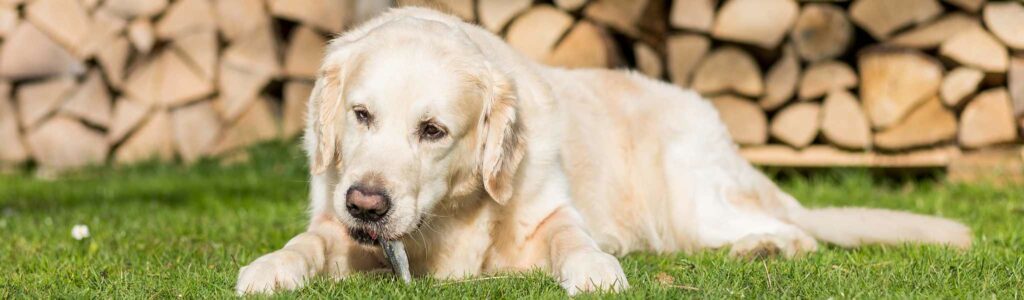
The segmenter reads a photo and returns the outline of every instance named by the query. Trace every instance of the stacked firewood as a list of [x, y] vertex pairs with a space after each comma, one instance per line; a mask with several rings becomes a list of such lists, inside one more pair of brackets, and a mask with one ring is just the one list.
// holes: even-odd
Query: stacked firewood
[[[987, 148], [1020, 142], [1019, 127], [1024, 124], [1024, 53], [1024, 25], [1024, 6], [1020, 1], [950, 0], [861, 0], [833, 2], [782, 0], [406, 0], [400, 5], [423, 5], [443, 10], [490, 30], [529, 57], [551, 65], [572, 68], [634, 68], [647, 75], [696, 90], [710, 99], [747, 157], [762, 164], [914, 166], [945, 165], [963, 149]], [[194, 161], [203, 157], [228, 155], [256, 142], [296, 136], [303, 124], [305, 103], [327, 39], [393, 4], [389, 0], [0, 0], [0, 166], [19, 165], [30, 161], [42, 169], [60, 170], [101, 163], [129, 163], [152, 159]]]

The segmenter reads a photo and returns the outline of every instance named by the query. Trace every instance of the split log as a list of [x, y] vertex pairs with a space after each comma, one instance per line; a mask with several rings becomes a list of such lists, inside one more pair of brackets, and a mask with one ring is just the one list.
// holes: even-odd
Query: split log
[[909, 114], [903, 121], [876, 134], [874, 138], [875, 147], [890, 150], [898, 150], [931, 145], [953, 140], [957, 133], [957, 124], [955, 115], [944, 107], [937, 97], [933, 97]]
[[853, 22], [878, 40], [886, 40], [890, 34], [901, 28], [914, 24], [919, 24], [934, 18], [943, 12], [942, 6], [935, 0], [902, 0], [898, 1], [884, 0], [856, 0], [849, 7], [849, 14]]
[[238, 149], [252, 145], [256, 143], [273, 139], [278, 137], [278, 120], [274, 117], [269, 99], [261, 99], [254, 102], [245, 113], [240, 116], [237, 121], [225, 129], [223, 136], [214, 147], [211, 151], [212, 155], [222, 156]]
[[751, 147], [740, 149], [740, 154], [752, 164], [766, 166], [793, 167], [869, 167], [900, 168], [927, 168], [944, 167], [961, 154], [957, 147], [944, 147], [920, 150], [906, 153], [888, 154], [873, 152], [852, 152], [840, 150], [829, 146], [811, 146], [802, 150], [797, 150], [783, 145], [768, 145], [770, 146]]
[[677, 85], [683, 87], [689, 87], [693, 72], [709, 50], [711, 42], [708, 38], [702, 35], [692, 34], [682, 34], [669, 37], [667, 41], [667, 63], [669, 75], [672, 82]]
[[341, 33], [350, 16], [346, 14], [350, 9], [344, 5], [346, 1], [328, 0], [268, 0], [268, 5], [270, 13], [274, 16], [296, 21], [305, 25], [315, 27], [326, 32], [334, 34]]
[[50, 119], [28, 134], [26, 140], [33, 158], [43, 170], [60, 171], [92, 165], [97, 165], [105, 162], [110, 148], [101, 133], [91, 129], [70, 118], [58, 116]]
[[573, 22], [572, 16], [549, 5], [539, 5], [532, 8], [512, 22], [509, 26], [506, 36], [506, 41], [514, 48], [536, 61], [541, 61], [550, 53], [559, 39], [571, 26]]
[[872, 145], [871, 127], [866, 115], [854, 95], [845, 90], [836, 90], [829, 93], [822, 104], [821, 121], [821, 132], [828, 141], [840, 147], [850, 149], [869, 149]]
[[710, 101], [718, 112], [720, 118], [726, 126], [734, 142], [740, 145], [758, 145], [765, 144], [768, 138], [767, 121], [765, 114], [754, 102], [750, 100], [729, 95], [712, 98]]
[[798, 94], [800, 99], [805, 101], [818, 98], [833, 90], [844, 90], [856, 87], [858, 83], [857, 76], [848, 64], [838, 61], [826, 61], [813, 64], [808, 67], [801, 78], [799, 90]]
[[800, 7], [794, 0], [728, 0], [719, 10], [711, 30], [712, 36], [719, 39], [751, 44], [767, 49], [776, 48], [795, 21]]
[[59, 75], [79, 75], [85, 71], [85, 66], [62, 47], [48, 37], [29, 22], [21, 22], [16, 28], [6, 39], [0, 49], [0, 77], [14, 80]]
[[170, 118], [166, 111], [158, 111], [145, 122], [138, 130], [125, 140], [125, 142], [116, 149], [114, 155], [114, 161], [119, 164], [128, 164], [151, 160], [168, 161], [173, 159], [174, 155], [174, 147], [172, 137], [172, 132]]
[[171, 112], [171, 125], [173, 129], [174, 142], [175, 148], [184, 162], [192, 163], [207, 155], [221, 136], [221, 123], [215, 110], [209, 101], [203, 101], [176, 109]]
[[157, 23], [155, 29], [155, 33], [158, 38], [168, 40], [176, 36], [201, 32], [216, 31], [217, 25], [213, 7], [208, 0], [180, 0], [171, 5], [165, 14]]
[[313, 83], [301, 80], [293, 80], [286, 83], [284, 88], [283, 123], [282, 128], [284, 137], [292, 137], [300, 133], [306, 125], [306, 113], [308, 100], [313, 88]]
[[1005, 44], [1011, 48], [1019, 50], [1024, 50], [1024, 6], [1018, 1], [1008, 1], [1006, 2], [992, 2], [987, 4], [984, 9], [983, 15], [983, 19], [987, 28]]
[[222, 59], [227, 64], [254, 72], [274, 76], [281, 73], [281, 67], [278, 57], [277, 49], [278, 41], [269, 24], [257, 28], [236, 39], [224, 52]]
[[11, 84], [4, 82], [0, 82], [0, 141], [4, 141], [0, 145], [0, 166], [7, 165], [20, 164], [28, 159], [28, 151], [23, 144], [23, 140], [18, 125], [16, 112], [10, 100]]
[[759, 100], [760, 106], [766, 110], [773, 111], [789, 101], [793, 97], [796, 90], [797, 84], [801, 76], [800, 64], [795, 51], [791, 45], [783, 46], [782, 55], [769, 70], [765, 76], [765, 96]]
[[912, 109], [921, 103], [937, 95], [942, 79], [943, 66], [932, 58], [914, 50], [901, 50], [877, 48], [862, 51], [858, 59], [861, 82], [860, 87], [860, 97], [874, 128], [884, 128], [897, 123], [905, 117]]
[[978, 148], [1015, 141], [1017, 137], [1016, 121], [1013, 115], [1013, 111], [1007, 90], [1003, 88], [996, 88], [982, 92], [968, 103], [961, 115], [959, 131], [959, 145], [969, 148]]
[[940, 88], [940, 95], [943, 103], [950, 107], [958, 107], [962, 102], [968, 96], [976, 92], [985, 75], [982, 71], [968, 67], [958, 67], [948, 73], [944, 79]]
[[963, 31], [971, 29], [980, 29], [981, 26], [977, 19], [966, 14], [957, 12], [948, 14], [932, 22], [920, 25], [903, 33], [898, 34], [886, 42], [892, 45], [906, 47], [925, 49], [936, 48], [948, 39]]
[[100, 49], [96, 56], [97, 63], [104, 73], [109, 84], [116, 89], [120, 89], [123, 85], [125, 76], [124, 73], [130, 52], [130, 43], [125, 37], [119, 37]]
[[[398, 1], [395, 1], [397, 7], [410, 6], [415, 6], [427, 8], [443, 12], [450, 15], [458, 17], [467, 22], [471, 23], [475, 21], [474, 2], [473, 0], [402, 0]], [[281, 0], [284, 4], [282, 5], [295, 5], [291, 3], [294, 0]]]
[[544, 60], [546, 64], [568, 68], [606, 68], [617, 65], [619, 61], [615, 42], [605, 30], [587, 21], [578, 22]]
[[163, 51], [154, 59], [144, 64], [130, 75], [125, 87], [125, 94], [132, 98], [152, 105], [169, 107], [182, 105], [205, 98], [214, 92], [213, 83], [187, 64], [189, 63], [177, 53], [172, 51]]
[[106, 139], [111, 145], [119, 142], [130, 133], [135, 130], [140, 123], [148, 116], [152, 107], [142, 102], [121, 98], [115, 101], [112, 117]]
[[30, 3], [25, 9], [26, 19], [48, 34], [56, 42], [62, 45], [72, 53], [79, 54], [85, 52], [81, 47], [89, 37], [92, 21], [85, 7], [77, 0], [37, 0]]
[[992, 149], [986, 149], [978, 151], [971, 151], [952, 161], [946, 171], [948, 181], [958, 183], [976, 183], [995, 184], [995, 186], [1005, 186], [1010, 184], [1017, 186], [1024, 183], [1024, 162], [1020, 147], [1002, 147]]
[[105, 0], [103, 9], [108, 10], [121, 16], [124, 18], [129, 19], [139, 17], [145, 18], [154, 16], [164, 11], [168, 4], [168, 0]]
[[70, 77], [58, 77], [43, 81], [28, 83], [21, 85], [16, 92], [16, 98], [22, 127], [27, 129], [33, 127], [53, 112], [57, 110], [73, 89], [75, 85], [74, 79]]
[[481, 0], [477, 3], [478, 7], [479, 20], [483, 27], [492, 32], [497, 33], [501, 32], [512, 19], [530, 7], [533, 1], [529, 0]]
[[109, 126], [111, 118], [111, 97], [103, 80], [101, 75], [98, 70], [92, 70], [81, 85], [71, 95], [61, 107], [61, 111], [77, 117], [88, 123], [104, 128]]
[[1011, 59], [1010, 65], [1008, 70], [1007, 79], [1007, 85], [1014, 109], [1014, 115], [1018, 117], [1024, 116], [1024, 56], [1018, 56]]
[[649, 0], [595, 0], [585, 7], [583, 11], [584, 16], [599, 23], [604, 24], [620, 32], [633, 37], [639, 37], [640, 33], [639, 25], [642, 21], [645, 11], [652, 2]]
[[554, 3], [560, 8], [567, 11], [574, 11], [584, 6], [589, 0], [554, 0]]
[[986, 0], [943, 0], [946, 2], [958, 7], [963, 10], [968, 12], [975, 13], [979, 11], [981, 7], [985, 4]]
[[232, 66], [222, 61], [219, 68], [218, 79], [217, 86], [220, 94], [215, 103], [217, 109], [222, 119], [230, 121], [236, 119], [242, 113], [246, 111], [263, 88], [271, 81], [272, 77], [267, 74], [252, 72]]
[[664, 74], [664, 70], [661, 57], [653, 48], [641, 42], [636, 42], [633, 49], [635, 57], [636, 67], [640, 72], [652, 78], [658, 79], [662, 78]]
[[218, 27], [225, 38], [229, 41], [233, 41], [263, 27], [269, 26], [270, 18], [264, 7], [264, 1], [240, 0], [215, 0], [214, 7], [217, 18]]
[[757, 97], [763, 94], [764, 86], [760, 70], [753, 58], [742, 50], [731, 46], [725, 46], [714, 50], [703, 60], [697, 68], [694, 77], [692, 87], [698, 92], [706, 95], [724, 92], [733, 91], [746, 96]]
[[832, 59], [844, 54], [852, 39], [853, 29], [842, 8], [831, 4], [816, 3], [804, 5], [798, 17], [790, 34], [790, 38], [798, 54], [805, 60], [813, 62], [828, 59]]
[[295, 29], [293, 33], [287, 49], [284, 61], [284, 73], [288, 76], [297, 78], [314, 79], [317, 74], [321, 60], [324, 56], [323, 52], [327, 44], [326, 39], [310, 28], [302, 26]]
[[939, 54], [949, 58], [963, 65], [971, 66], [986, 72], [993, 73], [1004, 73], [1008, 65], [1008, 51], [998, 40], [985, 30], [978, 28], [963, 31], [953, 36], [941, 44], [939, 50]]
[[772, 136], [786, 144], [796, 148], [803, 148], [811, 144], [817, 135], [820, 125], [820, 106], [815, 103], [798, 103], [783, 108], [778, 114], [773, 117], [769, 130]]
[[200, 31], [191, 33], [179, 35], [173, 42], [174, 48], [189, 66], [198, 74], [207, 81], [212, 81], [216, 76], [216, 69], [218, 57], [218, 41], [215, 31]]
[[103, 51], [104, 48], [110, 47], [113, 42], [121, 38], [125, 29], [129, 24], [126, 20], [105, 11], [101, 10], [94, 13], [92, 19], [92, 23], [90, 27], [90, 33], [82, 45], [78, 45], [75, 49], [77, 57], [83, 59], [93, 58], [97, 53]]
[[672, 6], [669, 21], [672, 26], [676, 28], [685, 29], [700, 32], [708, 32], [711, 28], [714, 21], [715, 7], [719, 0], [674, 0]]
[[131, 22], [128, 28], [128, 37], [135, 49], [144, 54], [149, 53], [155, 44], [156, 38], [152, 24], [148, 19], [142, 18], [137, 18]]

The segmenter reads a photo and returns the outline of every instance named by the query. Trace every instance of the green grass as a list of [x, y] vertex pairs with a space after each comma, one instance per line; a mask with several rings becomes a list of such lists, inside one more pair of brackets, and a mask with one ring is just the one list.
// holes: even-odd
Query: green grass
[[[304, 229], [306, 219], [306, 177], [301, 153], [294, 147], [277, 143], [253, 149], [251, 162], [224, 168], [209, 160], [190, 168], [156, 164], [122, 168], [103, 168], [84, 171], [56, 181], [39, 180], [23, 174], [0, 175], [0, 298], [192, 298], [231, 297], [239, 267], [283, 245], [289, 238]], [[691, 255], [632, 254], [622, 260], [633, 289], [618, 296], [628, 298], [728, 297], [801, 298], [1022, 298], [1024, 283], [1024, 187], [996, 187], [941, 184], [938, 179], [910, 180], [879, 179], [866, 171], [844, 170], [785, 177], [780, 185], [810, 206], [851, 205], [893, 208], [946, 216], [967, 222], [975, 231], [976, 248], [964, 253], [939, 247], [870, 247], [854, 250], [829, 247], [800, 260], [735, 261], [727, 258], [724, 251], [712, 251]], [[442, 298], [565, 298], [555, 281], [535, 272], [460, 282], [419, 279], [407, 287], [385, 275], [361, 275], [338, 283], [318, 278], [310, 286], [280, 296], [373, 299], [379, 297]], [[87, 224], [93, 237], [80, 241], [73, 240], [69, 232], [74, 224]]]

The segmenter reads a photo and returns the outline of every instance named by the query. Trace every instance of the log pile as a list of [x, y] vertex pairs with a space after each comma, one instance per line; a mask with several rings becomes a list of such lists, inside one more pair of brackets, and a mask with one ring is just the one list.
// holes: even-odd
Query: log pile
[[392, 5], [428, 6], [450, 13], [502, 36], [510, 45], [539, 62], [569, 68], [632, 68], [649, 76], [700, 92], [717, 108], [743, 153], [759, 164], [803, 166], [850, 165], [892, 167], [942, 166], [961, 152], [1019, 143], [1024, 122], [1024, 2], [988, 0], [862, 0], [840, 1], [753, 0], [419, 0], [415, 1], [331, 0], [0, 0], [0, 167], [33, 163], [43, 169], [60, 170], [101, 163], [129, 163], [153, 159], [194, 162], [204, 157], [226, 155], [259, 141], [296, 136], [302, 129], [305, 106], [324, 46], [330, 37]]

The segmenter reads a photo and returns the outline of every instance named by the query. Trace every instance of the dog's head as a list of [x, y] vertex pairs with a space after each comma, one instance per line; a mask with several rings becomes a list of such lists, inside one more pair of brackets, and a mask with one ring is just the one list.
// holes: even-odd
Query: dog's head
[[451, 207], [484, 195], [502, 204], [512, 197], [512, 182], [525, 152], [513, 83], [508, 76], [494, 69], [483, 54], [462, 30], [436, 21], [408, 18], [383, 24], [354, 36], [344, 36], [333, 42], [326, 56], [310, 101], [310, 130], [306, 137], [316, 141], [311, 153], [311, 173], [337, 172], [338, 183], [332, 192], [333, 209], [338, 218], [348, 226], [355, 240], [370, 242], [379, 235], [385, 239], [395, 239], [413, 231], [439, 207]]

